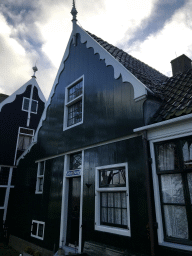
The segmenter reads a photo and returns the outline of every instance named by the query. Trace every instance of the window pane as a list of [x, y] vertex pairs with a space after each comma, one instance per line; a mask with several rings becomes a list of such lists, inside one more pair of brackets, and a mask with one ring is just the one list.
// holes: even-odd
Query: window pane
[[43, 224], [39, 224], [38, 232], [38, 236], [41, 237], [43, 237]]
[[184, 203], [184, 199], [183, 186], [181, 174], [173, 174], [169, 175], [161, 175], [161, 184], [162, 188], [163, 202], [166, 203]]
[[82, 153], [78, 153], [70, 155], [70, 170], [72, 170], [81, 169], [82, 163]]
[[122, 192], [121, 195], [122, 208], [127, 208], [127, 197], [125, 192]]
[[115, 169], [116, 168], [109, 170], [101, 170], [99, 171], [100, 181], [100, 187], [106, 187], [113, 186], [111, 187], [120, 186], [126, 186], [126, 179], [125, 172], [125, 168], [121, 168]]
[[[110, 225], [114, 224], [114, 226], [124, 228], [127, 226], [127, 216], [126, 199], [125, 201], [126, 196], [126, 192], [101, 192], [101, 224], [108, 225], [112, 226]], [[124, 209], [123, 207], [124, 205]]]
[[186, 142], [186, 140], [182, 140], [183, 144], [184, 143], [182, 148], [183, 154], [184, 168], [192, 168], [192, 146], [191, 141], [189, 138]]
[[115, 223], [114, 220], [114, 209], [112, 208], [108, 208], [108, 223]]
[[118, 193], [114, 193], [114, 203], [115, 207], [120, 208], [121, 206], [121, 193], [120, 192]]
[[39, 175], [43, 175], [44, 173], [44, 162], [45, 161], [39, 163]]
[[33, 222], [33, 224], [31, 225], [33, 225], [32, 229], [32, 233], [33, 235], [37, 235], [37, 223]]
[[189, 189], [190, 195], [190, 199], [192, 205], [192, 173], [188, 173], [187, 176]]
[[116, 209], [114, 209], [115, 215], [115, 222], [113, 223], [120, 225], [121, 225], [121, 209], [114, 208]]
[[101, 210], [101, 222], [107, 222], [107, 208], [104, 208], [104, 206]]
[[107, 207], [107, 193], [101, 193], [101, 205], [105, 207]]
[[29, 107], [29, 101], [31, 101], [27, 98], [24, 98], [23, 103], [23, 109], [27, 111], [28, 111]]
[[39, 190], [37, 191], [42, 192], [43, 190], [43, 178], [39, 178]]
[[176, 145], [172, 143], [166, 143], [168, 144], [157, 145], [157, 166], [160, 171], [167, 170], [173, 170], [177, 168], [178, 168], [178, 158], [176, 152]]
[[165, 221], [166, 231], [167, 236], [172, 237], [186, 239], [188, 239], [188, 228], [186, 211], [185, 207], [179, 206], [165, 205], [164, 208]]
[[37, 108], [38, 102], [33, 100], [32, 101], [31, 108], [31, 112], [35, 112], [36, 113], [37, 112]]
[[81, 95], [82, 93], [82, 81], [79, 82], [79, 83], [75, 85], [70, 88], [69, 87], [68, 94], [68, 102], [69, 102], [74, 99]]
[[24, 150], [28, 148], [31, 143], [32, 137], [31, 136], [21, 135], [20, 133], [19, 137], [18, 146], [18, 150]]
[[108, 193], [108, 207], [113, 207], [114, 206], [113, 197], [113, 193]]
[[7, 185], [8, 184], [9, 172], [9, 168], [5, 167], [1, 167], [0, 170], [0, 185]]
[[77, 123], [82, 121], [82, 100], [81, 100], [68, 107], [68, 126], [70, 126]]
[[33, 135], [33, 131], [35, 130], [24, 128], [20, 128], [20, 133], [28, 134]]
[[127, 209], [122, 209], [122, 225], [126, 225], [127, 226], [128, 225], [127, 220]]

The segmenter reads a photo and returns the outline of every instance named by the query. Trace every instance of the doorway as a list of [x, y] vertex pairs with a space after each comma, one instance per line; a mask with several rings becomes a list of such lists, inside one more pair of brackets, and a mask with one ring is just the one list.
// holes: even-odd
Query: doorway
[[73, 178], [69, 178], [69, 185], [68, 200], [67, 229], [66, 245], [69, 246], [74, 247], [78, 247], [79, 245], [79, 230], [80, 210], [80, 204], [81, 184], [81, 177], [71, 177]]

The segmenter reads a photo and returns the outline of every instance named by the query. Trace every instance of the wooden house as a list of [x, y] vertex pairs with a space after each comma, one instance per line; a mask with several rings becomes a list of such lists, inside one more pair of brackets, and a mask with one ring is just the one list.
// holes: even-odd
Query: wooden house
[[[0, 103], [0, 216], [1, 222], [6, 220], [8, 205], [9, 198], [11, 198], [13, 193], [14, 184], [15, 176], [17, 172], [16, 165], [16, 161], [19, 157], [29, 146], [34, 136], [37, 127], [44, 109], [45, 102], [45, 98], [36, 80], [35, 73], [30, 80], [22, 86], [10, 96], [3, 94], [0, 95], [1, 102]], [[36, 72], [36, 66], [35, 69]]]
[[[175, 77], [169, 79], [159, 72], [114, 46], [86, 31], [76, 23], [76, 9], [73, 1], [73, 7], [71, 12], [73, 16], [73, 29], [50, 95], [33, 141], [29, 149], [22, 154], [18, 161], [18, 169], [20, 174], [16, 179], [15, 191], [12, 206], [10, 244], [22, 252], [25, 246], [29, 246], [40, 251], [44, 255], [51, 255], [57, 252], [58, 248], [62, 248], [67, 253], [86, 253], [93, 256], [100, 255], [190, 255], [191, 251], [190, 242], [190, 232], [184, 231], [191, 219], [188, 214], [191, 208], [189, 197], [191, 188], [189, 184], [186, 205], [176, 199], [177, 191], [171, 186], [171, 193], [175, 191], [174, 201], [164, 202], [164, 194], [159, 195], [159, 188], [158, 177], [166, 177], [161, 184], [162, 191], [169, 194], [170, 174], [178, 185], [179, 194], [183, 197], [181, 186], [181, 175], [186, 184], [191, 178], [189, 170], [183, 174], [179, 166], [177, 174], [173, 174], [174, 169], [167, 167], [173, 165], [174, 152], [181, 153], [180, 148], [174, 151], [174, 142], [170, 146], [163, 141], [168, 136], [161, 131], [162, 143], [159, 144], [159, 137], [150, 137], [151, 131], [157, 132], [156, 127], [161, 127], [160, 123], [169, 125], [162, 128], [171, 127], [171, 121], [158, 120], [159, 116], [165, 116], [169, 109], [170, 87], [178, 80], [186, 84], [191, 73], [188, 74], [185, 81]], [[183, 214], [184, 224], [180, 223], [179, 236], [172, 237], [177, 231], [172, 230], [173, 224], [166, 217], [171, 218], [170, 209], [165, 209], [162, 223], [162, 209], [167, 202], [168, 208], [177, 207], [178, 211], [184, 212], [187, 207], [187, 215]], [[148, 139], [152, 143], [157, 142], [157, 151], [156, 155], [159, 162], [155, 165], [155, 154], [152, 147], [150, 154]], [[186, 153], [188, 161], [186, 166], [190, 167], [190, 153]], [[171, 139], [176, 129], [167, 131]], [[179, 125], [177, 134], [181, 134], [182, 129]], [[183, 142], [185, 150], [190, 147]], [[166, 162], [169, 154], [171, 163]], [[167, 226], [167, 236], [163, 231]], [[183, 164], [179, 159], [176, 164]], [[186, 96], [190, 105], [190, 97]]]

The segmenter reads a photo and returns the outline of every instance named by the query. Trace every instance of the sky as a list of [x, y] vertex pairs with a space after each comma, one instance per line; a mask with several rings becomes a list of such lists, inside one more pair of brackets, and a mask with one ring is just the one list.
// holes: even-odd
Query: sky
[[[188, 0], [89, 0], [76, 0], [76, 8], [78, 12], [77, 16], [78, 24], [88, 31], [123, 50], [169, 77], [172, 76], [171, 66], [170, 61], [183, 54], [192, 59], [192, 1]], [[37, 81], [46, 98], [48, 98], [68, 42], [72, 29], [71, 15], [70, 12], [72, 8], [72, 0], [0, 0], [0, 93], [11, 95], [16, 90], [29, 80], [33, 74], [32, 68], [35, 64], [38, 68], [38, 72], [36, 73]]]

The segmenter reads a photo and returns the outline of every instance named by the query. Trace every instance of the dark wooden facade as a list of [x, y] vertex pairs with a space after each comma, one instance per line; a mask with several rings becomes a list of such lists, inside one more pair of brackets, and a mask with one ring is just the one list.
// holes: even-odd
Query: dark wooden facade
[[[0, 104], [0, 170], [0, 187], [1, 201], [0, 205], [1, 219], [6, 220], [8, 205], [9, 197], [12, 197], [16, 173], [17, 175], [16, 161], [19, 157], [24, 151], [32, 139], [36, 130], [45, 106], [45, 99], [34, 76], [29, 81], [18, 89], [18, 90], [8, 97], [4, 97]], [[30, 117], [28, 111], [23, 111], [24, 105], [24, 98], [29, 102], [30, 97], [32, 102], [34, 102], [34, 112], [30, 111]]]
[[[159, 107], [161, 100], [148, 91], [145, 96], [135, 101], [135, 84], [122, 80], [124, 75], [114, 78], [115, 69], [114, 65], [106, 65], [106, 61], [96, 54], [94, 47], [88, 47], [81, 37], [84, 32], [76, 34], [76, 45], [70, 37], [68, 52], [61, 65], [62, 69], [58, 73], [58, 82], [54, 85], [45, 114], [42, 118], [40, 127], [35, 142], [31, 148], [29, 153], [25, 153], [19, 162], [18, 167], [20, 175], [16, 177], [15, 193], [11, 199], [12, 211], [9, 212], [10, 216], [11, 235], [51, 251], [56, 252], [59, 247], [65, 248], [75, 244], [72, 234], [77, 235], [79, 240], [79, 252], [84, 251], [91, 255], [146, 255], [190, 255], [189, 251], [158, 245], [157, 232], [158, 228], [155, 215], [155, 208], [149, 146], [146, 135], [143, 131], [132, 131], [149, 123], [152, 117]], [[101, 214], [102, 205], [97, 206], [97, 197], [106, 192], [96, 185], [101, 181], [101, 175], [98, 182], [97, 172], [123, 166], [127, 166], [128, 189], [122, 188], [118, 190], [123, 194], [126, 190], [126, 195], [129, 199], [126, 208], [129, 213], [130, 224], [128, 228], [110, 225], [103, 228], [102, 224], [98, 224], [98, 218]], [[79, 83], [83, 81], [82, 96], [75, 100], [82, 100], [82, 111], [81, 120], [71, 127], [67, 126], [66, 111], [71, 105], [67, 105], [67, 98], [66, 94], [69, 88]], [[81, 168], [74, 169], [79, 174], [70, 176], [70, 159], [75, 154], [82, 154]], [[73, 183], [77, 185], [79, 192], [78, 204], [79, 210], [72, 210], [73, 204], [69, 201], [74, 200]], [[73, 233], [71, 218], [75, 221], [75, 213], [79, 213], [78, 234]], [[125, 210], [121, 206], [121, 214]], [[95, 248], [95, 252], [90, 250]], [[114, 192], [114, 188], [110, 191]]]

